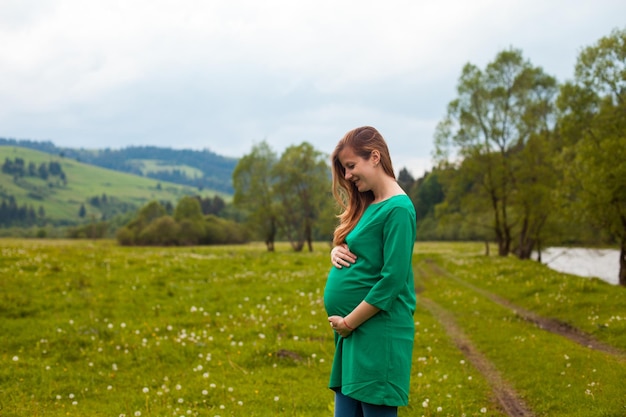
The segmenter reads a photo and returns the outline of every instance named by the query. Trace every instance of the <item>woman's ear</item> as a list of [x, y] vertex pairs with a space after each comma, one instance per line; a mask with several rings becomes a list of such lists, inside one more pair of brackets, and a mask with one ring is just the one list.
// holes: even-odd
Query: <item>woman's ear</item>
[[371, 152], [370, 159], [374, 165], [374, 166], [378, 166], [378, 165], [380, 162], [380, 153], [378, 150], [374, 150]]

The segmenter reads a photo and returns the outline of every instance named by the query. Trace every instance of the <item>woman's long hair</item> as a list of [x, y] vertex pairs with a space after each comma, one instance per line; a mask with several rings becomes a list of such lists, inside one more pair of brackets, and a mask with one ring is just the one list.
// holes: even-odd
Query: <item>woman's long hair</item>
[[343, 212], [338, 216], [340, 221], [334, 232], [333, 245], [343, 244], [347, 235], [355, 226], [365, 210], [374, 199], [373, 191], [359, 192], [354, 183], [345, 178], [345, 169], [339, 160], [339, 153], [346, 148], [350, 148], [358, 156], [366, 160], [370, 159], [372, 151], [377, 150], [380, 154], [380, 164], [386, 174], [395, 179], [392, 163], [387, 145], [383, 137], [374, 127], [366, 126], [348, 131], [339, 142], [331, 155], [332, 177], [332, 192]]

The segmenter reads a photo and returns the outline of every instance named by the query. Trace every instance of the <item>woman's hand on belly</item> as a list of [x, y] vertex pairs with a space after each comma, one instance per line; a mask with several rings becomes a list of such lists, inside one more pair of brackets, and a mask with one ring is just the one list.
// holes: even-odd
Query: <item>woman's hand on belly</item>
[[350, 267], [350, 265], [355, 263], [357, 256], [349, 250], [348, 246], [345, 243], [334, 247], [331, 251], [331, 261], [332, 265], [339, 269], [346, 267]]

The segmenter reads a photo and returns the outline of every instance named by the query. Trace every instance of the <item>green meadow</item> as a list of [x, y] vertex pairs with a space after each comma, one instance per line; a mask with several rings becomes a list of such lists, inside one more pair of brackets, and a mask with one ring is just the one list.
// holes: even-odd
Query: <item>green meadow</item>
[[204, 174], [200, 169], [182, 164], [175, 165], [152, 159], [132, 159], [127, 162], [142, 171], [142, 175], [146, 175], [151, 172], [166, 171], [171, 172], [177, 170], [191, 178], [196, 177], [202, 177]]
[[[334, 348], [323, 305], [323, 289], [329, 265], [328, 243], [316, 243], [314, 252], [295, 253], [282, 243], [270, 254], [262, 244], [206, 247], [119, 247], [114, 241], [1, 239], [0, 252], [0, 416], [332, 416], [333, 396], [327, 385]], [[414, 263], [418, 301], [415, 315], [416, 335], [409, 406], [400, 408], [399, 416], [626, 416], [626, 289], [595, 280], [557, 273], [531, 261], [482, 256], [483, 244], [458, 243], [416, 243]], [[586, 335], [606, 349], [591, 348], [527, 319], [528, 313], [560, 321], [568, 331]]]
[[[78, 212], [83, 203], [87, 210], [86, 219], [94, 217], [99, 220], [102, 214], [98, 208], [87, 204], [91, 197], [101, 197], [104, 193], [110, 198], [115, 198], [118, 203], [126, 203], [137, 209], [151, 201], [169, 201], [174, 205], [185, 195], [199, 195], [203, 197], [218, 195], [228, 201], [232, 197], [210, 190], [198, 190], [197, 188], [175, 184], [85, 164], [75, 160], [30, 149], [10, 146], [0, 146], [0, 164], [7, 159], [23, 158], [27, 166], [31, 161], [38, 166], [42, 163], [58, 162], [67, 176], [67, 184], [63, 185], [57, 177], [52, 177], [48, 180], [26, 176], [15, 181], [11, 175], [0, 173], [0, 197], [11, 195], [15, 197], [19, 206], [24, 204], [31, 205], [37, 210], [39, 206], [43, 207], [49, 220], [79, 221]], [[179, 169], [189, 171], [190, 167], [182, 167]], [[152, 166], [157, 166], [153, 161], [148, 161]], [[174, 169], [173, 165], [168, 167]]]

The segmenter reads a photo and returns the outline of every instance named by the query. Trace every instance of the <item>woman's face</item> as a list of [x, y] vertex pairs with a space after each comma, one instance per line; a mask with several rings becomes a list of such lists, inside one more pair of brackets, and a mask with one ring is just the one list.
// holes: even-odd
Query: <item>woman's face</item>
[[338, 158], [345, 171], [345, 179], [353, 183], [359, 192], [371, 191], [374, 186], [377, 175], [380, 170], [376, 169], [379, 159], [378, 154], [375, 150], [369, 159], [365, 159], [355, 154], [351, 147], [346, 147], [338, 153]]

